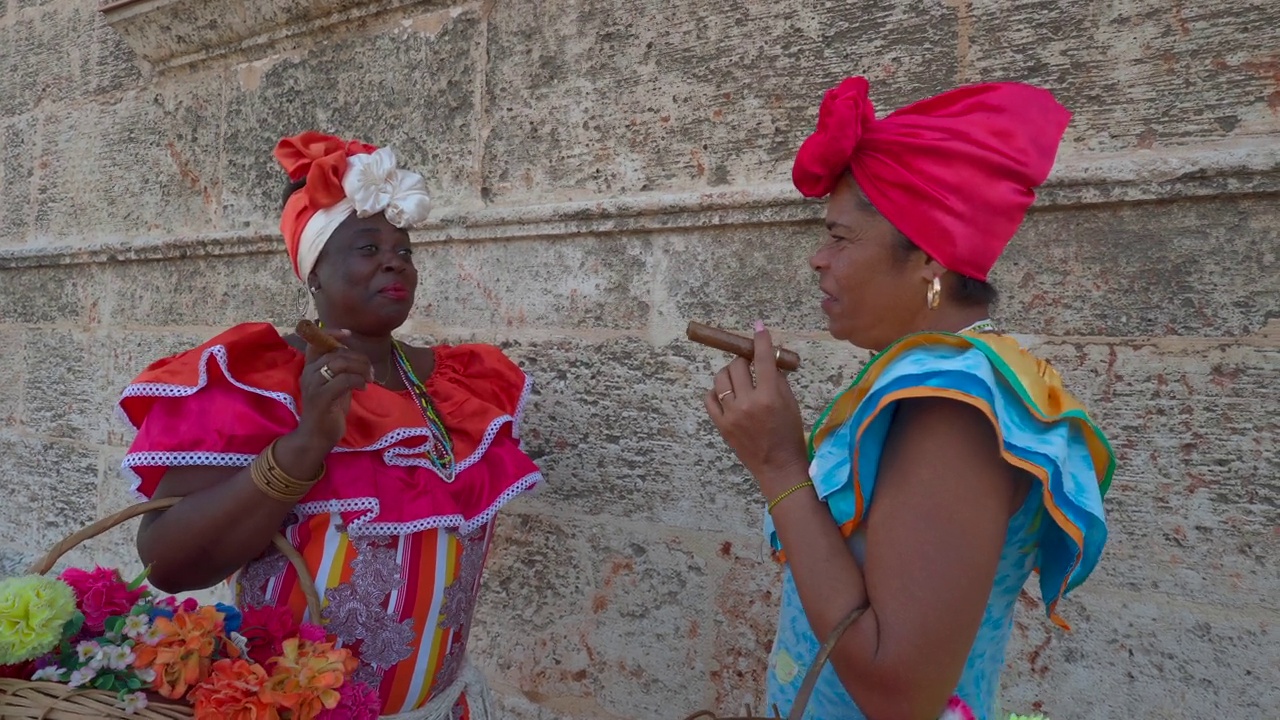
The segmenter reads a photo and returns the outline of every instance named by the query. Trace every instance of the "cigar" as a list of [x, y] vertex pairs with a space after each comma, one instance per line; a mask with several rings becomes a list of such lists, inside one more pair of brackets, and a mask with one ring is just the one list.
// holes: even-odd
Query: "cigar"
[[330, 335], [324, 332], [314, 323], [306, 318], [298, 322], [295, 328], [295, 333], [308, 344], [318, 349], [323, 353], [328, 353], [345, 347], [341, 343]]
[[[754, 340], [748, 337], [737, 335], [721, 329], [691, 321], [687, 327], [686, 333], [689, 340], [710, 347], [737, 355], [750, 360], [754, 360]], [[791, 350], [775, 347], [776, 364], [779, 369], [789, 372], [797, 370], [801, 362], [799, 355]]]

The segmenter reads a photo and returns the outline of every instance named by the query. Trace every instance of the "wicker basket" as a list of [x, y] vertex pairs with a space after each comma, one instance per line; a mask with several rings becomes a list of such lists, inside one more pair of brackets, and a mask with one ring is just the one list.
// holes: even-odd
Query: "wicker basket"
[[[194, 716], [190, 705], [151, 695], [148, 706], [128, 716], [119, 706], [116, 694], [102, 690], [73, 688], [61, 683], [0, 679], [0, 720], [113, 720], [117, 719], [142, 720], [182, 720]], [[80, 544], [139, 515], [174, 506], [181, 498], [164, 498], [134, 505], [81, 529], [59, 542], [40, 560], [29, 569], [29, 574], [47, 574], [63, 555]], [[289, 559], [304, 582], [300, 583], [305, 595], [312, 618], [320, 619], [320, 600], [313, 583], [304, 581], [311, 577], [301, 555], [278, 533], [273, 539], [274, 546]]]

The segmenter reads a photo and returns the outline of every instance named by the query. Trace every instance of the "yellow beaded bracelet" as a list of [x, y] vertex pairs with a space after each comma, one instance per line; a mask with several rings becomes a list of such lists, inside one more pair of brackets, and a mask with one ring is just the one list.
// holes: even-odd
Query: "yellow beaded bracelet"
[[815, 484], [810, 480], [807, 480], [788, 489], [782, 493], [768, 504], [767, 511], [771, 513], [776, 505], [784, 499], [795, 492], [807, 487], [811, 487]]

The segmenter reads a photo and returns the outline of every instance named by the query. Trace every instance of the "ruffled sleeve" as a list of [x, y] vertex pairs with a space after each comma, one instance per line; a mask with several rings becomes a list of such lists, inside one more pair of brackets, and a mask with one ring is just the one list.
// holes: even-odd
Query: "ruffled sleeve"
[[[945, 397], [968, 403], [985, 413], [999, 433], [1004, 459], [1035, 477], [1051, 522], [1042, 524], [1037, 551], [1041, 590], [1049, 615], [1057, 621], [1056, 602], [1085, 580], [1097, 564], [1108, 534], [1102, 500], [1114, 471], [1114, 455], [1106, 439], [1077, 400], [1065, 390], [1056, 372], [1008, 339], [996, 336], [921, 335], [912, 337], [885, 351], [862, 372], [852, 387], [833, 402], [812, 435], [810, 475], [816, 489], [847, 537], [859, 526], [872, 499], [882, 449], [898, 400], [924, 396]], [[767, 513], [766, 532], [775, 549], [781, 549]]]
[[[354, 394], [344, 436], [326, 460], [327, 473], [294, 509], [300, 515], [340, 513], [351, 535], [398, 535], [437, 527], [468, 532], [488, 522], [503, 504], [539, 483], [542, 474], [520, 447], [517, 435], [518, 419], [531, 385], [524, 373], [496, 347], [480, 344], [437, 348], [435, 369], [424, 382], [454, 445], [456, 472], [451, 481], [441, 476], [424, 454], [430, 437], [413, 393], [390, 391], [375, 385]], [[138, 496], [150, 498], [167, 469], [185, 466], [245, 467], [273, 440], [297, 428], [302, 355], [287, 344], [269, 324], [238, 325], [197, 348], [154, 363], [125, 389], [118, 408], [138, 432], [122, 464]]]

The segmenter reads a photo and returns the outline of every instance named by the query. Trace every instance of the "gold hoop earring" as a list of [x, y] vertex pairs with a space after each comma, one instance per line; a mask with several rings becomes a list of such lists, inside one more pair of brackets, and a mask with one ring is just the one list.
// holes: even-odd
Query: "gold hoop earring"
[[927, 307], [931, 310], [935, 310], [940, 306], [941, 300], [941, 282], [939, 277], [935, 276], [929, 286], [927, 293]]

